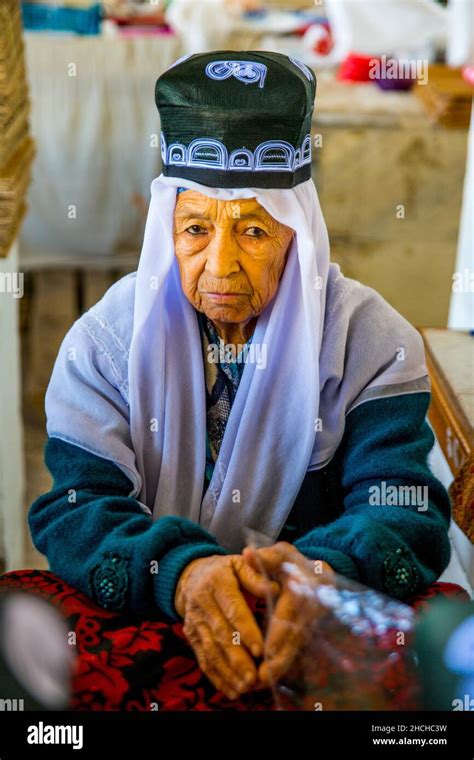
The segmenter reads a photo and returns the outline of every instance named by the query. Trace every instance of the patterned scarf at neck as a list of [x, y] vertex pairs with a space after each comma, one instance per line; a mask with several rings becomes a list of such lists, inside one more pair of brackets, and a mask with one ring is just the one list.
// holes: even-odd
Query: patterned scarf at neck
[[205, 315], [197, 312], [203, 350], [206, 396], [207, 427], [206, 464], [206, 480], [208, 484], [211, 480], [215, 463], [219, 453], [229, 415], [245, 366], [245, 357], [252, 340], [252, 336], [241, 348], [236, 355], [232, 355], [230, 349], [218, 335], [212, 321]]

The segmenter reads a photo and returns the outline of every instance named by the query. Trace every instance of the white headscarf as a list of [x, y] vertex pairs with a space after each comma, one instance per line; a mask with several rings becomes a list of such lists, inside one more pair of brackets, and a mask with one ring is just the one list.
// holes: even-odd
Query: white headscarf
[[[327, 231], [312, 179], [289, 189], [220, 189], [206, 187], [190, 181], [160, 176], [151, 183], [151, 199], [138, 271], [113, 285], [104, 298], [75, 324], [63, 343], [49, 386], [46, 403], [49, 435], [60, 437], [117, 463], [134, 482], [133, 494], [157, 517], [164, 515], [184, 516], [208, 529], [228, 549], [239, 552], [245, 544], [246, 530], [253, 529], [275, 541], [284, 525], [308, 469], [320, 468], [331, 459], [343, 436], [346, 414], [357, 405], [372, 398], [429, 390], [421, 338], [415, 330], [374, 291], [342, 276], [337, 266], [330, 265]], [[247, 361], [231, 410], [209, 488], [202, 499], [206, 456], [206, 417], [203, 355], [196, 311], [183, 294], [173, 240], [173, 217], [178, 186], [194, 189], [211, 197], [226, 200], [254, 197], [275, 219], [296, 231], [276, 295], [259, 316], [251, 344], [266, 351], [266, 367]], [[68, 361], [67, 353], [74, 344], [76, 361]]]

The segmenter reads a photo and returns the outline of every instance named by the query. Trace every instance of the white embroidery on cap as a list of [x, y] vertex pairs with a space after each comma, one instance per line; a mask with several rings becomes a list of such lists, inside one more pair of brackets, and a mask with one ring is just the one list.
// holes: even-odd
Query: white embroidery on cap
[[176, 142], [167, 147], [165, 139], [162, 133], [162, 155], [164, 164], [171, 165], [225, 170], [230, 171], [295, 171], [305, 165], [311, 163], [311, 135], [307, 133], [300, 147], [296, 149], [288, 142], [279, 140], [262, 142], [256, 148], [254, 152], [244, 147], [232, 151], [229, 156], [226, 146], [218, 140], [211, 138], [198, 138], [192, 141], [189, 146]]
[[229, 158], [228, 169], [239, 171], [245, 170], [250, 171], [254, 169], [254, 158], [253, 153], [249, 150], [244, 148], [233, 150]]
[[289, 57], [289, 60], [297, 67], [301, 70], [310, 82], [314, 82], [314, 77], [312, 72], [307, 65], [302, 62], [302, 61], [298, 59], [293, 57]]
[[284, 141], [266, 141], [258, 146], [255, 150], [255, 170], [289, 171], [293, 170], [295, 159], [295, 150], [292, 145]]
[[180, 57], [169, 66], [167, 70], [169, 70], [182, 63], [191, 57], [191, 54], [186, 54]]
[[301, 165], [303, 165], [311, 162], [311, 136], [309, 133], [304, 139], [302, 144], [301, 151]]
[[251, 61], [244, 61], [230, 60], [228, 61], [214, 61], [207, 64], [205, 72], [208, 77], [215, 80], [225, 80], [232, 76], [245, 84], [259, 83], [259, 87], [263, 89], [267, 70], [267, 66], [263, 64]]
[[226, 147], [220, 141], [210, 138], [194, 139], [188, 147], [188, 158], [187, 165], [191, 167], [199, 167], [223, 169], [227, 169], [228, 153]]
[[169, 146], [168, 153], [171, 162], [176, 165], [186, 165], [187, 161], [188, 149], [183, 145], [179, 143], [173, 143]]

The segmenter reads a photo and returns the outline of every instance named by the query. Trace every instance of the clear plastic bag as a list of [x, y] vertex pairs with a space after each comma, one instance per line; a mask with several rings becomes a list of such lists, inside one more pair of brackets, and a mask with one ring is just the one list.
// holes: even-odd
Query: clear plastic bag
[[[290, 667], [280, 680], [271, 684], [276, 708], [286, 710], [410, 710], [419, 708], [419, 682], [413, 645], [414, 613], [410, 607], [398, 601], [334, 573], [320, 572], [317, 563], [305, 560], [301, 563], [283, 562], [279, 576], [296, 597], [298, 613], [288, 628], [288, 636], [295, 634], [300, 642], [297, 653]], [[276, 612], [278, 601], [269, 597], [266, 601], [266, 629]]]

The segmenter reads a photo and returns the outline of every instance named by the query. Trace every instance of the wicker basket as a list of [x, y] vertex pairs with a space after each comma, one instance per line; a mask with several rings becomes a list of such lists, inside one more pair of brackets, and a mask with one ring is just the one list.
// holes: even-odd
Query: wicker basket
[[31, 166], [35, 151], [34, 143], [29, 134], [29, 126], [28, 121], [30, 108], [26, 78], [22, 32], [22, 23], [19, 0], [2, 0], [0, 4], [0, 257], [7, 255], [12, 242], [17, 234], [26, 210], [26, 197], [30, 180]]

